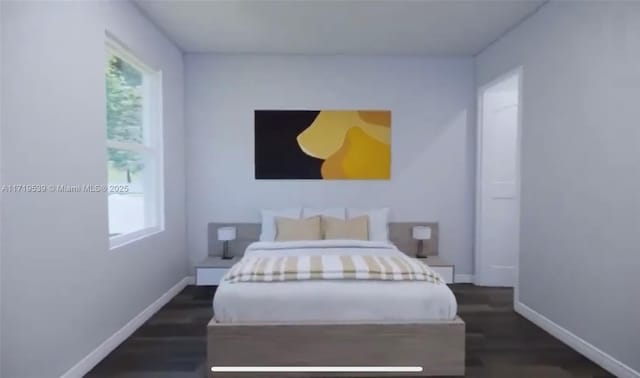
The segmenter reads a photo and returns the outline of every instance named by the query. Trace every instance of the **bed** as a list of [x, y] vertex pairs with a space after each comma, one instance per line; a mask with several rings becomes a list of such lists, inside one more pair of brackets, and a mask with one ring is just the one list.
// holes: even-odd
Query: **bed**
[[[263, 374], [258, 376], [396, 376], [464, 375], [465, 324], [457, 315], [457, 303], [449, 288], [421, 263], [407, 257], [404, 252], [414, 250], [409, 231], [415, 223], [390, 223], [391, 242], [335, 241], [281, 242], [254, 242], [257, 238], [255, 225], [237, 225], [239, 238], [235, 243], [246, 250], [241, 261], [232, 268], [218, 288], [213, 303], [215, 316], [208, 325], [208, 365], [213, 366], [353, 366], [420, 367], [423, 371], [360, 373], [328, 373], [298, 372]], [[355, 272], [349, 279], [309, 279], [303, 275], [319, 274], [311, 267], [320, 260], [326, 277], [344, 269], [344, 262]], [[285, 260], [310, 269], [297, 272], [302, 278], [285, 278]], [[436, 244], [430, 243], [424, 247], [428, 255], [437, 254], [437, 224], [431, 223]], [[381, 274], [372, 263], [395, 267], [386, 269], [395, 273], [370, 279], [369, 274]], [[210, 373], [213, 376], [257, 376], [253, 373]], [[405, 267], [413, 272], [410, 280], [401, 269]], [[221, 225], [212, 223], [210, 230]], [[398, 245], [404, 245], [402, 252]]]

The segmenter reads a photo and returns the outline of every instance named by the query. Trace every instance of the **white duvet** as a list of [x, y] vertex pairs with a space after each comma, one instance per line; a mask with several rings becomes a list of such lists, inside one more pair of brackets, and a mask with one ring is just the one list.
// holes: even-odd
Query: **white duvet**
[[[342, 323], [415, 322], [433, 320], [448, 320], [456, 317], [457, 305], [454, 295], [446, 285], [419, 281], [338, 280], [293, 281], [279, 282], [242, 282], [230, 283], [223, 280], [216, 291], [213, 303], [215, 319], [219, 322], [232, 323]], [[403, 254], [391, 244], [382, 242], [346, 240], [322, 240], [318, 241], [275, 242], [259, 242], [251, 244], [247, 249], [245, 256], [260, 254], [281, 256], [329, 254], [336, 255], [386, 255]]]

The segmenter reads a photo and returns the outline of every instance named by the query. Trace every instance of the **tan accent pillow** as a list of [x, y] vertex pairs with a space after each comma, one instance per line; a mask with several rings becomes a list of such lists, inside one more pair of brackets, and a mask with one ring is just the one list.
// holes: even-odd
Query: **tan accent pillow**
[[276, 227], [276, 241], [316, 240], [322, 240], [321, 218], [319, 215], [302, 219], [295, 219], [280, 217], [275, 217]]
[[348, 219], [347, 220], [331, 217], [322, 217], [322, 227], [325, 240], [326, 239], [340, 239], [363, 240], [369, 240], [368, 229], [369, 218], [365, 215]]

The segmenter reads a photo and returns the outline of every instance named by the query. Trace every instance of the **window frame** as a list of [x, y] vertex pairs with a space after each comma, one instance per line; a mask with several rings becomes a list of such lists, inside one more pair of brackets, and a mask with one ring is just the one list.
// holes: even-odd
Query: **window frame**
[[[144, 189], [144, 202], [145, 220], [150, 218], [154, 219], [153, 225], [138, 230], [123, 234], [110, 236], [109, 224], [107, 227], [107, 233], [111, 250], [164, 231], [165, 227], [164, 188], [164, 163], [162, 89], [162, 71], [147, 64], [107, 32], [105, 44], [105, 65], [111, 55], [117, 57], [141, 72], [143, 76], [143, 115], [142, 127], [144, 138], [143, 143], [116, 141], [108, 138], [107, 134], [106, 113], [105, 117], [105, 153], [110, 148], [126, 150], [142, 154], [145, 158], [145, 170], [149, 169], [145, 175], [151, 183], [145, 182]], [[105, 159], [108, 171], [109, 158], [107, 152]], [[109, 223], [109, 209], [107, 205], [107, 214]], [[105, 88], [105, 106], [107, 100]], [[107, 192], [107, 198], [111, 194]]]

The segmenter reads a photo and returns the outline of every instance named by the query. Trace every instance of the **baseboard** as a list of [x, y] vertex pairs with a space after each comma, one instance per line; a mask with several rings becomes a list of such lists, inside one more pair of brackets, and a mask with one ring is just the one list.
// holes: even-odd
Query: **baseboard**
[[455, 281], [455, 283], [473, 283], [474, 281], [474, 276], [470, 274], [456, 274], [454, 279]]
[[110, 353], [123, 342], [158, 311], [188, 285], [190, 281], [193, 277], [185, 277], [172, 287], [165, 293], [131, 320], [123, 327], [117, 331], [94, 350], [85, 357], [65, 373], [60, 378], [70, 378], [83, 377]]
[[633, 369], [566, 329], [560, 326], [534, 310], [520, 302], [516, 302], [514, 307], [515, 311], [572, 348], [614, 375], [621, 378], [640, 378], [640, 372]]
[[186, 281], [186, 285], [195, 285], [196, 280], [195, 276], [188, 276], [184, 279], [188, 281]]

